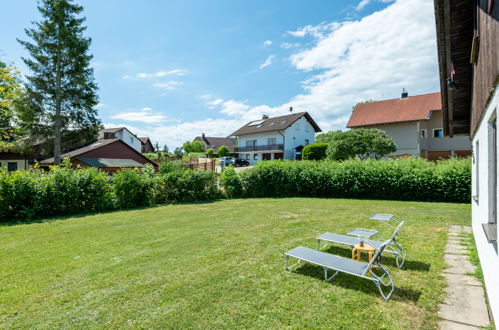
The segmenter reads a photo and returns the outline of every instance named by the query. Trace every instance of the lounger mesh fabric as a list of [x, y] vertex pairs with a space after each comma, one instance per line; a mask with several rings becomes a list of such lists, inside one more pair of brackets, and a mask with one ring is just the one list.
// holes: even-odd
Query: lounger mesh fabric
[[366, 273], [368, 264], [366, 263], [357, 261], [334, 255], [308, 248], [300, 246], [289, 251], [285, 253], [291, 257], [299, 258], [302, 260], [316, 264], [321, 266], [325, 266], [331, 269], [337, 269], [341, 268], [343, 272], [359, 275], [363, 275]]

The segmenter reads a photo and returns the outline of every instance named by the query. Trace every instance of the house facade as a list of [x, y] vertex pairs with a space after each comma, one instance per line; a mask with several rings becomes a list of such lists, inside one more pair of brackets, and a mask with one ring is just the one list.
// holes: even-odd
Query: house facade
[[104, 129], [99, 132], [98, 138], [99, 140], [108, 139], [119, 139], [136, 150], [136, 151], [141, 152], [143, 143], [136, 135], [131, 132], [125, 127], [119, 127], [117, 128], [110, 128]]
[[499, 144], [497, 131], [499, 103], [499, 4], [493, 0], [470, 1], [466, 0], [434, 0], [436, 21], [440, 82], [442, 97], [444, 127], [444, 134], [450, 136], [463, 133], [470, 133], [473, 148], [472, 171], [472, 226], [488, 297], [490, 310], [495, 322], [499, 322], [499, 259], [497, 217], [499, 200], [498, 181]]
[[154, 145], [153, 147], [152, 141], [148, 138], [150, 137], [139, 137], [140, 141], [142, 142], [141, 151], [143, 153], [153, 153], [155, 150]]
[[429, 160], [454, 157], [463, 157], [471, 155], [471, 142], [467, 134], [456, 135], [452, 137], [444, 136], [443, 125], [443, 117], [440, 92], [413, 96], [409, 96], [404, 90], [400, 98], [359, 104], [355, 107], [347, 125], [348, 128], [376, 128], [385, 131], [394, 141], [398, 149], [390, 156], [408, 156], [419, 157]]
[[204, 143], [204, 150], [206, 151], [211, 148], [217, 153], [218, 149], [222, 146], [226, 146], [228, 148], [229, 152], [233, 153], [234, 151], [235, 143], [235, 139], [233, 138], [217, 137], [209, 137], [204, 134], [203, 132], [201, 136], [197, 136], [193, 141], [200, 141]]
[[300, 112], [282, 116], [269, 118], [265, 116], [258, 120], [251, 121], [230, 135], [237, 140], [235, 150], [239, 158], [247, 159], [251, 165], [263, 160], [288, 159], [289, 160], [301, 159], [301, 149], [305, 146], [315, 142], [315, 132], [322, 132], [319, 127], [307, 112]]

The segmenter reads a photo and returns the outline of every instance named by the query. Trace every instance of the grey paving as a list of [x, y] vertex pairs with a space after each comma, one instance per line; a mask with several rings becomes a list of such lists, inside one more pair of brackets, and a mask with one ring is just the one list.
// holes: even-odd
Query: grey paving
[[475, 272], [476, 267], [470, 262], [466, 240], [459, 237], [460, 234], [471, 232], [471, 227], [450, 225], [449, 228], [449, 239], [445, 249], [444, 260], [449, 267], [443, 271], [443, 276], [447, 279], [448, 287], [445, 289], [447, 294], [444, 303], [440, 305], [439, 318], [440, 316], [440, 329], [475, 329], [486, 326], [490, 324], [485, 298], [484, 290], [480, 281], [468, 274]]

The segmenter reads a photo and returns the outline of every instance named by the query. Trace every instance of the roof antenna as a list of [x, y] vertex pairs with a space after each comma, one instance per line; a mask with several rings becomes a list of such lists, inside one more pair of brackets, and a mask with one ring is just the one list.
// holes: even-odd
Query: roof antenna
[[292, 106], [289, 108], [289, 112], [292, 112], [293, 111], [293, 107]]

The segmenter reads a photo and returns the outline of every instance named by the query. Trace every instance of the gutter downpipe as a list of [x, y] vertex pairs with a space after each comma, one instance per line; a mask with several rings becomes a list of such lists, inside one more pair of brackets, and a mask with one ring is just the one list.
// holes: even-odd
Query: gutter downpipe
[[285, 137], [279, 130], [277, 131], [283, 138], [283, 161], [285, 158]]

